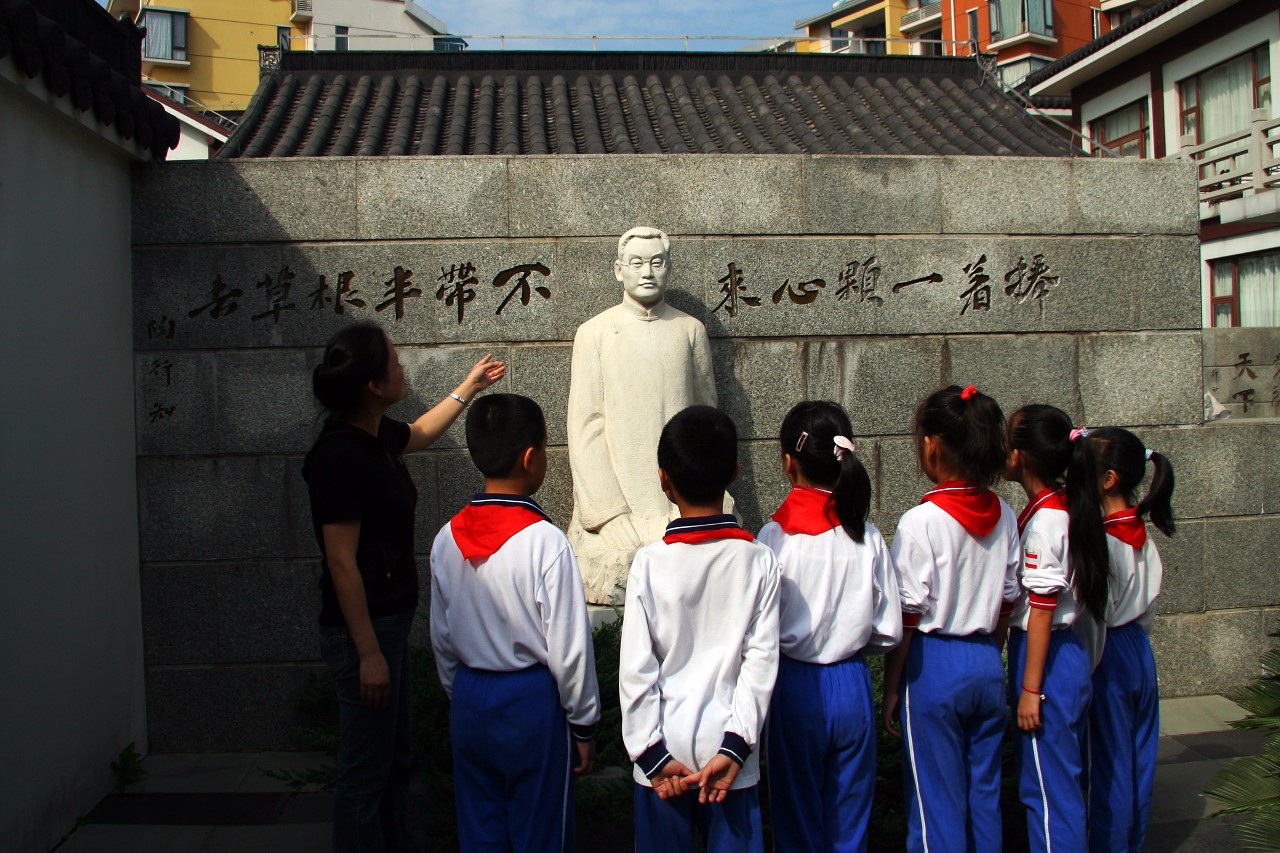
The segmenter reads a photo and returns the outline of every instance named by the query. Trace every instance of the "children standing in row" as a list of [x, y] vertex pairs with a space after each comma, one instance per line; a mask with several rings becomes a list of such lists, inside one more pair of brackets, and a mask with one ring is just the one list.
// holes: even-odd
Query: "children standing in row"
[[766, 731], [767, 767], [774, 834], [783, 850], [865, 850], [876, 773], [876, 729], [870, 673], [864, 654], [883, 654], [900, 641], [902, 629], [897, 577], [878, 528], [867, 522], [872, 490], [868, 474], [857, 456], [848, 415], [835, 403], [811, 401], [794, 406], [784, 419], [780, 434], [783, 469], [793, 488], [758, 538], [777, 554], [781, 572], [780, 639], [781, 658]]
[[[1142, 849], [1151, 805], [1158, 737], [1158, 691], [1155, 664], [1148, 636], [1153, 624], [1162, 578], [1161, 559], [1142, 522], [1145, 516], [1168, 537], [1175, 533], [1171, 501], [1174, 484], [1173, 468], [1163, 455], [1146, 448], [1132, 432], [1117, 427], [1090, 430], [1090, 439], [1096, 447], [1111, 571], [1105, 642], [1093, 679], [1093, 702], [1090, 709], [1090, 849], [1097, 853], [1117, 851], [1136, 853]], [[1137, 487], [1143, 479], [1148, 460], [1155, 468], [1146, 496], [1134, 506]]]
[[1018, 592], [1019, 551], [1015, 515], [990, 489], [1005, 469], [1004, 418], [995, 400], [970, 387], [951, 386], [932, 393], [916, 411], [913, 428], [921, 470], [937, 486], [900, 519], [890, 552], [899, 575], [904, 622], [903, 642], [887, 657], [884, 687], [885, 727], [903, 735], [909, 849], [937, 851], [1000, 851], [1000, 750], [1005, 724], [1005, 682], [999, 643]]
[[1017, 518], [1022, 552], [1020, 578], [1022, 593], [1012, 615], [1008, 647], [1010, 700], [1017, 728], [1014, 743], [1021, 801], [1027, 810], [1029, 840], [1032, 851], [1084, 851], [1088, 843], [1084, 772], [1092, 669], [1089, 654], [1071, 626], [1085, 610], [1094, 619], [1104, 620], [1108, 595], [1108, 556], [1100, 508], [1096, 466], [1088, 429], [1074, 429], [1068, 414], [1049, 405], [1029, 405], [1018, 410], [1009, 418], [1007, 478], [1021, 485], [1029, 501]]

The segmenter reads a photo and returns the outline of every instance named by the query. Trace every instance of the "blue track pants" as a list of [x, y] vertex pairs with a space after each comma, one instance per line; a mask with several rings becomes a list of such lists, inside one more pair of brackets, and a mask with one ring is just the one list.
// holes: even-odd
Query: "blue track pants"
[[462, 666], [454, 680], [450, 719], [459, 843], [463, 853], [501, 851], [558, 853], [574, 849], [573, 781], [570, 754], [573, 749], [568, 726], [554, 679], [545, 667], [538, 666], [516, 672], [502, 673], [475, 670]]
[[905, 755], [904, 768], [909, 850], [933, 853], [988, 853], [1002, 849], [999, 797], [1001, 781], [1000, 752], [1006, 721], [1005, 677], [999, 648], [991, 635], [979, 634], [957, 637], [917, 632], [912, 640], [905, 669], [900, 709]]
[[849, 853], [867, 850], [867, 833], [875, 782], [876, 758], [876, 725], [869, 668], [862, 656], [827, 665], [800, 662], [782, 655], [771, 704], [766, 735], [766, 761], [775, 849], [781, 853], [797, 851], [827, 851]]
[[1093, 675], [1093, 702], [1090, 713], [1089, 743], [1090, 747], [1089, 790], [1090, 850], [1099, 853], [1137, 853], [1142, 849], [1151, 805], [1157, 754], [1159, 722], [1158, 689], [1154, 658], [1146, 632], [1136, 622], [1107, 630], [1103, 656]]
[[763, 853], [763, 834], [757, 785], [730, 791], [723, 803], [699, 804], [697, 791], [692, 789], [683, 795], [672, 799], [661, 800], [651, 787], [636, 784], [635, 789], [635, 853], [694, 853], [694, 830], [701, 834], [707, 853]]
[[1087, 828], [1085, 754], [1091, 686], [1091, 663], [1087, 652], [1072, 629], [1052, 630], [1040, 692], [1046, 697], [1040, 706], [1041, 728], [1032, 734], [1016, 728], [1016, 710], [1021, 699], [1026, 658], [1026, 633], [1014, 628], [1009, 637], [1010, 701], [1015, 722], [1014, 741], [1020, 800], [1027, 809], [1028, 836], [1032, 853], [1083, 853], [1087, 848]]

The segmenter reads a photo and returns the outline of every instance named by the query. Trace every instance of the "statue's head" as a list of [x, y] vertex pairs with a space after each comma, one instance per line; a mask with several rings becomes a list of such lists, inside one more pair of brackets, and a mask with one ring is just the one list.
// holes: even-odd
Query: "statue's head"
[[670, 242], [667, 234], [655, 228], [642, 226], [629, 230], [619, 238], [617, 259], [614, 264], [615, 277], [623, 285], [625, 293], [641, 305], [652, 307], [663, 300], [671, 269], [669, 254]]

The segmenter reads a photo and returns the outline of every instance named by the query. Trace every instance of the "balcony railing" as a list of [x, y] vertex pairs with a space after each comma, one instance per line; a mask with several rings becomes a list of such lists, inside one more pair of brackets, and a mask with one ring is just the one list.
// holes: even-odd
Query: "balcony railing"
[[900, 29], [909, 27], [917, 23], [933, 17], [941, 15], [941, 2], [923, 5], [916, 9], [908, 12], [902, 16], [900, 23]]
[[1183, 137], [1183, 147], [1174, 157], [1191, 160], [1197, 164], [1198, 183], [1201, 202], [1211, 208], [1221, 202], [1280, 188], [1280, 120], [1268, 118], [1263, 110], [1255, 110], [1249, 126], [1243, 130], [1196, 145], [1192, 136]]

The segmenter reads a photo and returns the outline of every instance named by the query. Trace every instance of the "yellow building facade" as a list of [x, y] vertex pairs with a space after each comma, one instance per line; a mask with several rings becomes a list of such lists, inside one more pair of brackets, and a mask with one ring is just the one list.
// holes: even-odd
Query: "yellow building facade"
[[903, 55], [911, 54], [911, 49], [900, 29], [901, 18], [908, 10], [907, 0], [877, 0], [870, 2], [851, 0], [821, 14], [796, 22], [797, 29], [804, 29], [807, 37], [796, 38], [795, 47], [796, 52], [840, 52]]
[[141, 0], [109, 0], [108, 11], [115, 15], [128, 14], [148, 31], [143, 46], [142, 71], [145, 84], [169, 88], [168, 95], [220, 112], [235, 112], [245, 110], [259, 82], [259, 45], [275, 45], [286, 41], [300, 45], [309, 19], [295, 15], [298, 0], [182, 0], [166, 3], [154, 3]]

